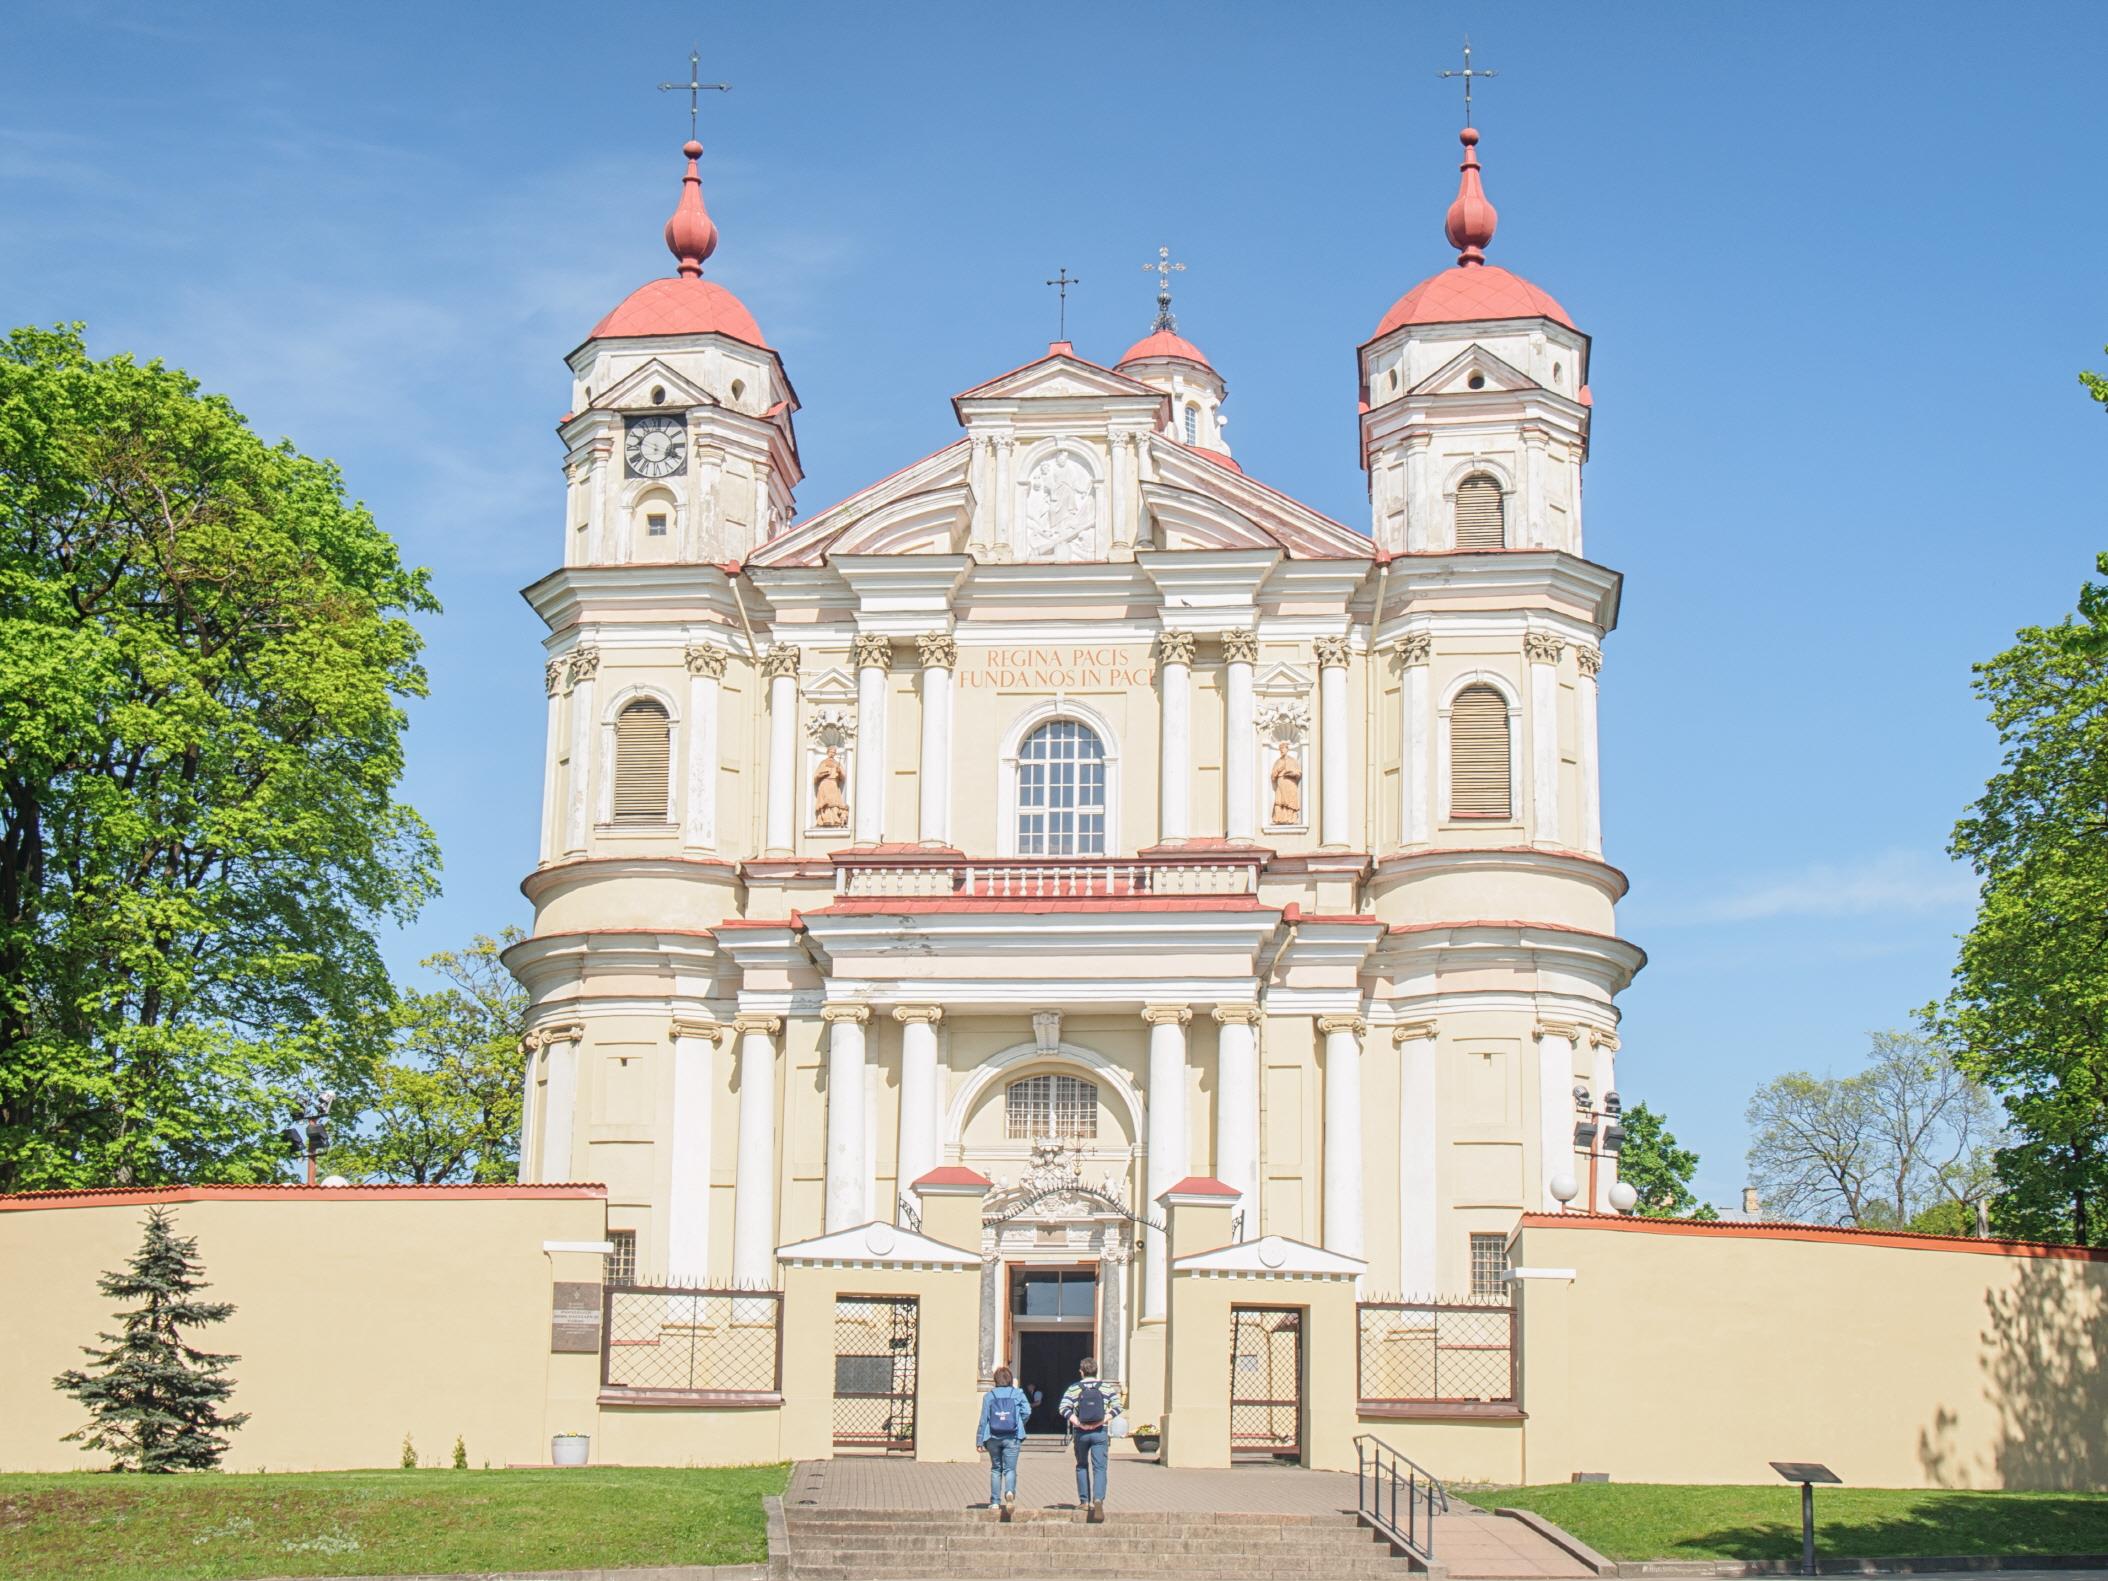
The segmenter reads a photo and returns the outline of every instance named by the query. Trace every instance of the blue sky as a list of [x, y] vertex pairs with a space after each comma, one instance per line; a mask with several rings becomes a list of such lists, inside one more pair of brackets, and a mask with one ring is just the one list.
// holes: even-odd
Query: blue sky
[[1455, 182], [1456, 85], [1436, 80], [1467, 28], [1497, 79], [1479, 91], [1486, 183], [1502, 219], [1490, 256], [1551, 290], [1595, 341], [1589, 553], [1626, 573], [1622, 629], [1608, 641], [1602, 709], [1608, 851], [1634, 880], [1620, 925], [1653, 959], [1628, 995], [1620, 1083], [1702, 1151], [1701, 1189], [1726, 1202], [1741, 1184], [1746, 1095], [1780, 1069], [1850, 1070], [1867, 1035], [1942, 992], [1972, 888], [1942, 855], [1951, 824], [1997, 761], [1969, 673], [2022, 623], [2056, 618], [2107, 541], [2100, 506], [2108, 426], [2074, 381], [2108, 341], [2108, 213], [2100, 199], [2108, 7], [1915, 5], [1114, 5], [142, 6], [102, 1], [24, 8], [9, 29], [18, 69], [0, 106], [0, 299], [9, 323], [85, 319], [96, 349], [162, 356], [230, 395], [262, 431], [335, 458], [446, 602], [428, 629], [433, 698], [415, 710], [407, 791], [443, 840], [447, 892], [390, 950], [399, 964], [527, 914], [515, 885], [534, 855], [542, 724], [538, 624], [517, 595], [558, 553], [561, 358], [614, 301], [668, 264], [657, 232], [676, 195], [686, 100], [654, 92], [701, 42], [706, 76], [735, 84], [704, 104], [705, 193], [724, 236], [710, 270], [751, 306], [799, 386], [808, 512], [949, 438], [948, 394], [1032, 356], [1052, 334], [1054, 268], [1080, 275], [1069, 326], [1083, 353], [1109, 359], [1148, 325], [1154, 247], [1186, 259], [1177, 312], [1230, 382], [1229, 433], [1247, 469], [1348, 522], [1367, 521], [1355, 450], [1355, 348], [1397, 294], [1448, 261], [1439, 226]]

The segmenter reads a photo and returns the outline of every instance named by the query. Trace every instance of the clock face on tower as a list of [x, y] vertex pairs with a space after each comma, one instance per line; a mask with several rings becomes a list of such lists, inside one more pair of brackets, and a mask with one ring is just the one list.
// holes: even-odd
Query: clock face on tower
[[671, 415], [650, 415], [631, 419], [627, 426], [625, 453], [630, 474], [637, 477], [658, 478], [681, 473], [685, 466], [685, 427], [682, 419]]

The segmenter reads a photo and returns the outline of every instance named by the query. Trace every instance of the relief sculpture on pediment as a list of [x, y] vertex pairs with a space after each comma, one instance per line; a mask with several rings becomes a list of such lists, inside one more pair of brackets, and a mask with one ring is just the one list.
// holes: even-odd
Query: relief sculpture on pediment
[[1057, 450], [1037, 461], [1025, 479], [1021, 507], [1025, 558], [1033, 561], [1063, 563], [1103, 559], [1099, 503], [1093, 476], [1079, 458], [1067, 450]]

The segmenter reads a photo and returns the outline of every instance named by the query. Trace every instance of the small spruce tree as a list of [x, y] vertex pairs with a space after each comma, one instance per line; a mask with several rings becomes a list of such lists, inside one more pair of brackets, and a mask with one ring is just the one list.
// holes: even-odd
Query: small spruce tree
[[91, 1422], [63, 1437], [111, 1454], [116, 1470], [162, 1473], [215, 1467], [229, 1446], [225, 1434], [245, 1424], [250, 1413], [223, 1414], [221, 1407], [235, 1387], [224, 1371], [239, 1357], [205, 1352], [185, 1342], [184, 1332], [224, 1321], [235, 1309], [231, 1303], [200, 1301], [196, 1293], [209, 1287], [196, 1260], [196, 1240], [172, 1234], [173, 1214], [159, 1207], [148, 1210], [143, 1241], [125, 1271], [104, 1274], [98, 1281], [102, 1293], [115, 1301], [141, 1303], [118, 1312], [123, 1332], [99, 1335], [108, 1348], [82, 1347], [94, 1365], [88, 1370], [70, 1369], [53, 1380], [56, 1387], [75, 1396], [90, 1412]]

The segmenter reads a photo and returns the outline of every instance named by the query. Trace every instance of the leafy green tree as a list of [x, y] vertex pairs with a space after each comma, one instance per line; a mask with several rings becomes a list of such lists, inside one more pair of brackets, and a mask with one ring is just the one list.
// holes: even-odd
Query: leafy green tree
[[[2096, 372], [2082, 370], [2079, 376], [2081, 382], [2093, 400], [2108, 408], [2108, 377]], [[2104, 347], [2104, 352], [2108, 352], [2108, 347]]]
[[437, 991], [404, 995], [399, 1004], [397, 1056], [380, 1070], [369, 1112], [327, 1155], [327, 1167], [346, 1174], [425, 1183], [510, 1181], [517, 1173], [521, 1117], [521, 1036], [525, 1027], [527, 996], [500, 961], [501, 951], [525, 935], [509, 927], [495, 938], [479, 934], [466, 951], [438, 953], [422, 962], [451, 985]]
[[1758, 1088], [1746, 1111], [1752, 1139], [1747, 1158], [1749, 1177], [1767, 1208], [1787, 1217], [1863, 1227], [1907, 1227], [1951, 1204], [1963, 1225], [1973, 1228], [1975, 1207], [1994, 1190], [1993, 1152], [2002, 1139], [1994, 1103], [1988, 1093], [1962, 1070], [1948, 1048], [1931, 1034], [1891, 1031], [1873, 1033], [1867, 1067], [1840, 1079], [1789, 1072]]
[[1638, 1198], [1634, 1211], [1643, 1217], [1713, 1219], [1718, 1216], [1710, 1205], [1698, 1203], [1690, 1185], [1700, 1161], [1695, 1151], [1679, 1146], [1664, 1117], [1641, 1102], [1625, 1110], [1621, 1120], [1626, 1136], [1619, 1155], [1619, 1178], [1634, 1188]]
[[225, 1435], [248, 1421], [249, 1413], [223, 1414], [221, 1407], [235, 1389], [225, 1370], [239, 1357], [202, 1351], [185, 1341], [185, 1332], [222, 1322], [235, 1310], [231, 1304], [197, 1299], [208, 1283], [200, 1277], [196, 1239], [172, 1234], [173, 1213], [159, 1207], [148, 1209], [143, 1240], [125, 1272], [104, 1274], [97, 1282], [103, 1294], [116, 1301], [142, 1303], [121, 1313], [122, 1334], [102, 1333], [107, 1349], [83, 1348], [94, 1364], [91, 1370], [69, 1369], [54, 1380], [55, 1387], [76, 1397], [90, 1411], [91, 1423], [63, 1437], [111, 1454], [115, 1470], [160, 1473], [215, 1467], [229, 1446]]
[[423, 572], [408, 570], [366, 509], [347, 500], [336, 467], [259, 439], [229, 403], [161, 364], [89, 358], [80, 327], [15, 330], [0, 340], [0, 1191], [168, 1180], [272, 1178], [283, 1161], [274, 1133], [303, 1092], [359, 1093], [385, 1047], [392, 993], [374, 938], [379, 921], [409, 917], [435, 885], [437, 855], [425, 824], [393, 795], [403, 767], [404, 699], [425, 692], [411, 615], [436, 609]]

